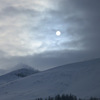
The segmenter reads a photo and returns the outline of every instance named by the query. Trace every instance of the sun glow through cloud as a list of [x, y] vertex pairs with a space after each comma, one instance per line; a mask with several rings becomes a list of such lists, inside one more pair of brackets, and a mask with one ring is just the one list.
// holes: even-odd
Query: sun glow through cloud
[[59, 36], [61, 35], [61, 32], [60, 31], [56, 31], [56, 35]]

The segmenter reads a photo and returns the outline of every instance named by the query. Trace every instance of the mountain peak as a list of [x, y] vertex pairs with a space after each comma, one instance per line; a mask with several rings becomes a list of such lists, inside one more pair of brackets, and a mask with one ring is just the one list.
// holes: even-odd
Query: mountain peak
[[27, 69], [35, 69], [33, 68], [32, 67], [28, 65], [23, 63], [20, 63], [16, 65], [15, 68], [18, 69], [26, 68]]
[[0, 77], [0, 85], [5, 83], [9, 82], [20, 79], [20, 78], [27, 77], [28, 76], [39, 72], [40, 71], [36, 70], [33, 68], [27, 65], [23, 64], [17, 64], [17, 66], [13, 69], [17, 69], [15, 70], [14, 70], [8, 73], [1, 76]]

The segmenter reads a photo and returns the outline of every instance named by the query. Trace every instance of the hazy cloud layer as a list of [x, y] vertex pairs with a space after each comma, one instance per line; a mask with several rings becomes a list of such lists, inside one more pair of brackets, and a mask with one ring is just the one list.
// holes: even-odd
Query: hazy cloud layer
[[[46, 69], [63, 64], [88, 59], [97, 58], [95, 57], [100, 57], [100, 45], [99, 47], [100, 39], [100, 8], [99, 3], [100, 5], [100, 0], [47, 0], [33, 0], [29, 1], [25, 0], [9, 0], [3, 1], [5, 0], [0, 0], [0, 64], [0, 68], [5, 69], [12, 67], [12, 66], [22, 62], [30, 65], [42, 70]], [[55, 34], [57, 30], [61, 30], [62, 34], [59, 38]]]

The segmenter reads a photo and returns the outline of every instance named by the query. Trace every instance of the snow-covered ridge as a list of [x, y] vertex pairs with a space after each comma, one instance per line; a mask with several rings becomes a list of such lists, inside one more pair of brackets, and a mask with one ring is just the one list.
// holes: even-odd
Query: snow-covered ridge
[[71, 93], [79, 97], [86, 98], [90, 97], [91, 96], [100, 97], [100, 63], [100, 59], [94, 59], [96, 60], [84, 61], [86, 62], [81, 62], [70, 64], [65, 65], [58, 67], [45, 71], [35, 74], [32, 75], [24, 78], [19, 79], [21, 80], [15, 80], [17, 81], [10, 82], [1, 86], [0, 87], [0, 100], [34, 100], [35, 98], [42, 97], [55, 96], [56, 94], [60, 94], [64, 93], [67, 94]]
[[[28, 65], [24, 65], [24, 64], [22, 66], [20, 65], [20, 67], [19, 66], [17, 70], [14, 70], [14, 71], [7, 73], [7, 74], [0, 76], [0, 85], [4, 84], [11, 81], [13, 81], [36, 73], [40, 71], [36, 70], [28, 66]], [[17, 65], [18, 66], [18, 65]], [[20, 68], [20, 69], [19, 69]]]

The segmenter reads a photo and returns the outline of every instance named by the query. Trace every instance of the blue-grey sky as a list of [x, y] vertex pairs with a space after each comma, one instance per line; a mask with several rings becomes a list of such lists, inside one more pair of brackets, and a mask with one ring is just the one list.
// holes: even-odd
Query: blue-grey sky
[[[9, 69], [19, 63], [22, 63], [30, 65], [37, 69], [43, 70], [57, 66], [73, 62], [90, 59], [100, 57], [100, 45], [99, 47], [100, 39], [100, 0], [0, 0], [0, 69]], [[56, 31], [61, 31], [62, 34], [60, 36], [56, 36]]]

